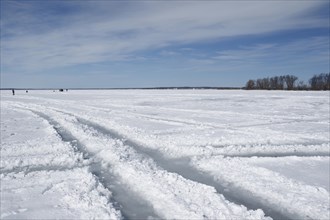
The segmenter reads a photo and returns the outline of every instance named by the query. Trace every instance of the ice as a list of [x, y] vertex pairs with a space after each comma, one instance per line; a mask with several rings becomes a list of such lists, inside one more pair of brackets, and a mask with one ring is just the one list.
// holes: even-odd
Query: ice
[[123, 217], [129, 219], [139, 218], [194, 219], [263, 219], [269, 217], [277, 219], [295, 219], [300, 218], [329, 219], [329, 128], [329, 92], [295, 91], [160, 90], [71, 90], [63, 93], [33, 90], [27, 93], [17, 91], [15, 97], [8, 91], [1, 91], [1, 218], [109, 218], [114, 219]]

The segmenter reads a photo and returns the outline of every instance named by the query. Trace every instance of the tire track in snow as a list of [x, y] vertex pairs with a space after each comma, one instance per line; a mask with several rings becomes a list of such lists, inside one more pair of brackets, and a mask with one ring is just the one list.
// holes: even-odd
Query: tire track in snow
[[114, 198], [110, 201], [114, 206], [115, 208], [120, 210], [122, 215], [124, 219], [140, 219], [159, 218], [155, 213], [153, 209], [144, 199], [139, 196], [118, 180], [117, 176], [111, 173], [111, 167], [103, 167], [102, 161], [96, 159], [94, 153], [89, 152], [85, 146], [67, 130], [62, 127], [58, 122], [51, 118], [47, 115], [43, 113], [36, 111], [30, 109], [31, 112], [42, 118], [48, 122], [53, 127], [64, 142], [69, 142], [77, 153], [83, 153], [84, 159], [94, 161], [88, 165], [91, 173], [96, 176], [99, 182], [112, 193], [112, 198]]
[[[130, 149], [126, 155], [126, 150], [124, 150], [124, 155], [119, 156], [124, 158], [124, 160], [120, 159], [122, 165], [129, 166], [130, 163], [138, 163], [138, 166], [146, 166], [146, 171], [151, 168], [151, 172], [146, 175], [141, 173], [140, 168], [136, 171], [138, 176], [142, 174], [142, 179], [146, 178], [146, 185], [142, 188], [151, 187], [155, 184], [156, 190], [159, 190], [158, 187], [165, 188], [160, 190], [160, 196], [157, 192], [156, 198], [153, 192], [147, 194], [157, 200], [150, 200], [156, 202], [155, 206], [160, 210], [164, 209], [169, 211], [176, 216], [182, 216], [174, 218], [180, 218], [189, 216], [198, 216], [204, 213], [203, 217], [197, 217], [200, 218], [245, 218], [254, 219], [265, 218], [263, 213], [260, 209], [256, 211], [251, 210], [247, 210], [244, 206], [238, 205], [233, 202], [228, 202], [223, 195], [214, 194], [215, 189], [206, 184], [201, 184], [201, 182], [184, 178], [174, 171], [173, 174], [165, 169], [160, 170], [156, 167], [153, 168], [153, 164], [149, 169], [150, 160], [152, 165], [154, 161], [147, 151], [142, 152], [142, 151], [131, 145], [138, 145], [129, 139], [123, 140], [123, 136], [115, 132], [110, 132], [101, 126], [100, 126], [82, 118], [78, 118], [69, 113], [61, 112], [61, 115], [65, 114], [76, 119], [67, 124], [68, 121], [60, 116], [62, 122], [67, 126], [72, 123], [74, 123], [68, 127], [71, 129], [82, 129], [83, 133], [78, 134], [81, 138], [92, 139], [91, 143], [100, 141], [104, 137], [110, 141], [120, 142], [122, 145], [114, 146], [116, 147], [127, 146], [128, 148], [132, 148], [134, 154], [130, 155]], [[167, 191], [170, 193], [167, 197], [174, 199], [173, 201], [163, 200], [165, 195], [161, 194]], [[190, 207], [185, 207], [186, 211], [179, 208], [188, 203]], [[197, 205], [196, 210], [191, 208]], [[176, 208], [170, 206], [177, 204]], [[133, 161], [129, 158], [133, 156]], [[152, 181], [148, 183], [150, 177]], [[164, 186], [161, 182], [165, 182]], [[101, 143], [96, 143], [96, 145], [101, 144]], [[171, 162], [166, 160], [166, 163]], [[165, 215], [170, 216], [172, 215], [165, 214]], [[169, 208], [174, 210], [170, 211]], [[147, 176], [151, 174], [153, 176]], [[160, 204], [158, 201], [160, 198]], [[103, 154], [103, 152], [98, 153]]]
[[[141, 154], [152, 159], [159, 166], [169, 172], [176, 173], [187, 179], [207, 185], [212, 186], [216, 189], [218, 193], [224, 195], [226, 199], [237, 204], [241, 204], [250, 209], [256, 209], [261, 208], [265, 213], [267, 215], [275, 219], [295, 219], [297, 218], [296, 214], [292, 213], [290, 209], [282, 208], [273, 208], [274, 204], [266, 202], [268, 198], [261, 199], [247, 189], [235, 186], [235, 184], [225, 183], [219, 178], [217, 180], [207, 172], [203, 172], [190, 165], [190, 158], [172, 159], [165, 158], [159, 151], [146, 147], [128, 138], [113, 130], [91, 121], [72, 115], [77, 118], [77, 122], [86, 126], [90, 127], [100, 133], [112, 139], [121, 140], [123, 144], [131, 147]], [[314, 156], [312, 152], [296, 152], [296, 155], [302, 154], [306, 156]], [[329, 156], [326, 152], [317, 152], [316, 156]]]
[[85, 164], [81, 163], [74, 166], [55, 166], [57, 165], [49, 166], [36, 166], [28, 165], [30, 166], [17, 167], [10, 169], [5, 169], [7, 170], [2, 169], [0, 170], [0, 174], [4, 174], [5, 175], [13, 173], [18, 173], [23, 172], [25, 175], [31, 173], [31, 172], [50, 171], [65, 171], [74, 169], [79, 168], [81, 168], [89, 166], [89, 164]]
[[292, 152], [284, 153], [286, 152], [280, 153], [282, 152], [270, 153], [265, 153], [259, 152], [261, 153], [254, 153], [248, 154], [250, 153], [232, 154], [225, 154], [227, 153], [221, 154], [213, 154], [216, 155], [222, 155], [226, 157], [241, 157], [245, 158], [256, 157], [274, 157], [272, 158], [281, 157], [288, 157], [292, 156], [303, 157], [329, 157], [330, 155], [330, 153], [322, 152], [315, 152], [317, 153], [309, 152]]
[[243, 205], [249, 209], [255, 210], [258, 209], [262, 209], [266, 215], [271, 217], [274, 219], [289, 219], [291, 218], [285, 214], [287, 213], [281, 213], [275, 210], [268, 206], [258, 199], [254, 198], [252, 194], [235, 187], [216, 181], [213, 177], [205, 173], [198, 170], [189, 164], [190, 162], [190, 158], [180, 159], [169, 159], [164, 157], [159, 151], [148, 148], [137, 143], [125, 137], [117, 132], [104, 127], [98, 124], [82, 118], [69, 114], [70, 115], [76, 118], [78, 122], [82, 124], [90, 127], [110, 138], [113, 139], [121, 140], [123, 144], [131, 147], [141, 154], [148, 158], [150, 158], [159, 166], [169, 172], [176, 173], [185, 178], [190, 180], [210, 186], [214, 187], [218, 193], [224, 195], [227, 200], [236, 204]]
[[222, 156], [213, 157], [197, 157], [193, 158], [193, 162], [199, 169], [209, 173], [212, 173], [214, 177], [220, 181], [227, 182], [227, 184], [234, 185], [247, 191], [266, 203], [271, 204], [275, 208], [290, 215], [294, 219], [329, 219], [329, 192], [324, 188], [318, 186], [310, 185], [304, 181], [288, 178], [280, 172], [273, 171], [265, 167], [256, 165], [253, 161], [259, 161], [255, 158], [251, 158], [251, 161], [240, 158], [225, 158]]
[[[184, 120], [176, 118], [169, 118], [161, 116], [151, 116], [144, 113], [135, 112], [130, 109], [124, 117], [133, 118], [145, 119], [151, 121], [165, 123], [174, 124], [172, 123], [191, 126], [196, 127], [205, 128], [222, 129], [224, 128], [228, 130], [237, 131], [237, 128], [250, 127], [247, 125], [220, 126], [216, 124], [208, 122], [200, 122], [190, 119]], [[279, 156], [283, 157], [288, 156], [300, 156], [304, 157], [315, 156], [330, 156], [330, 152], [324, 152], [320, 151], [318, 152], [308, 153], [304, 152], [280, 153], [278, 153], [282, 155], [274, 155], [275, 158]], [[303, 121], [306, 122], [323, 122], [323, 120], [320, 121], [316, 121], [313, 119], [294, 119], [286, 117], [282, 117], [278, 116], [278, 118], [285, 121], [281, 121], [269, 123], [264, 123], [259, 125], [270, 125], [278, 124], [295, 123]], [[84, 105], [80, 104], [82, 109], [90, 108], [104, 113], [113, 113], [111, 114], [123, 113], [122, 111], [113, 109], [109, 110], [108, 108], [92, 106], [87, 104]], [[290, 144], [273, 145], [275, 144], [268, 145], [271, 147], [276, 147], [286, 145], [290, 145], [290, 147], [295, 147], [299, 145], [307, 146], [329, 144], [329, 142], [325, 142], [315, 141], [317, 142], [304, 143]], [[243, 154], [240, 152], [236, 154], [222, 154], [229, 156], [238, 157], [241, 155], [244, 155], [242, 157], [251, 157], [255, 156], [264, 157], [272, 157], [274, 154], [262, 153], [255, 154], [249, 153]], [[235, 145], [235, 147], [255, 147], [253, 143], [252, 145]], [[232, 145], [217, 145], [211, 147], [218, 148], [222, 148], [227, 147]], [[250, 132], [245, 131], [244, 133], [250, 134], [254, 132], [248, 131]], [[269, 118], [270, 116], [264, 115], [265, 119]], [[250, 126], [252, 127], [256, 126], [260, 124], [254, 124]], [[231, 112], [224, 111], [227, 114], [231, 114]], [[261, 145], [257, 144], [256, 147], [262, 147]], [[65, 112], [59, 111], [65, 114], [71, 114]], [[247, 113], [239, 113], [245, 115]], [[274, 118], [272, 115], [272, 121]], [[186, 109], [190, 112], [191, 110]]]
[[147, 158], [151, 158], [161, 167], [170, 172], [176, 173], [182, 176], [187, 179], [207, 185], [212, 186], [216, 189], [218, 193], [223, 194], [228, 200], [237, 204], [241, 204], [245, 206], [250, 209], [256, 209], [261, 208], [267, 215], [272, 217], [276, 219], [289, 219], [288, 215], [275, 211], [270, 207], [264, 204], [253, 196], [252, 194], [245, 191], [241, 189], [236, 188], [231, 185], [223, 184], [213, 179], [215, 178], [207, 173], [203, 173], [199, 171], [195, 168], [189, 165], [189, 158], [183, 159], [179, 159], [173, 160], [165, 158], [163, 156], [159, 151], [151, 149], [139, 144], [112, 130], [104, 127], [98, 124], [84, 119], [76, 116], [72, 114], [61, 111], [56, 111], [60, 113], [68, 115], [77, 119], [78, 124], [81, 124], [91, 128], [106, 136], [107, 136], [111, 139], [121, 140], [124, 145], [128, 145]]
[[222, 155], [226, 157], [285, 157], [289, 156], [306, 157], [312, 157], [316, 156], [325, 157], [329, 157], [330, 155], [329, 146], [330, 142], [320, 142], [316, 143], [311, 143], [305, 144], [301, 143], [293, 144], [263, 144], [233, 145], [223, 145], [217, 146], [207, 145], [203, 147], [207, 147], [208, 146], [213, 148], [223, 150], [223, 152], [219, 152], [212, 155]]

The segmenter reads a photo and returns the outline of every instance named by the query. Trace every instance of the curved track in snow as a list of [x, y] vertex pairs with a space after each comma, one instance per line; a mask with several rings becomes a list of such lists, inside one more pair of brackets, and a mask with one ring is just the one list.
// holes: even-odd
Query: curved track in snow
[[[260, 211], [249, 211], [245, 208], [225, 200], [221, 194], [217, 195], [212, 187], [200, 183], [213, 183], [219, 191], [225, 192], [219, 183], [215, 183], [210, 177], [205, 177], [201, 174], [189, 179], [182, 178], [181, 173], [190, 170], [188, 176], [195, 172], [199, 173], [187, 164], [168, 171], [166, 168], [170, 168], [170, 160], [161, 157], [158, 153], [137, 144], [132, 141], [127, 139], [115, 132], [87, 120], [68, 115], [64, 117], [63, 113], [53, 113], [60, 122], [59, 124], [53, 119], [45, 114], [31, 110], [36, 114], [45, 119], [54, 126], [64, 141], [75, 141], [84, 155], [87, 155], [87, 159], [92, 159], [99, 162], [92, 169], [94, 174], [100, 179], [104, 181], [103, 186], [112, 185], [118, 181], [120, 186], [125, 189], [118, 189], [119, 186], [115, 187], [109, 188], [113, 193], [114, 200], [119, 193], [125, 192], [126, 196], [120, 194], [122, 198], [127, 198], [121, 201], [119, 201], [123, 215], [128, 218], [136, 218], [157, 217], [153, 212], [151, 207], [155, 207], [156, 211], [163, 218], [169, 218], [174, 215], [178, 218], [184, 218], [188, 216], [192, 218], [216, 218], [223, 216], [222, 218], [260, 218], [262, 215]], [[159, 201], [159, 196], [167, 198], [175, 198], [174, 201], [166, 199], [168, 209], [164, 209], [162, 201]], [[96, 152], [92, 144], [96, 142], [99, 148]], [[270, 211], [276, 217], [283, 217], [281, 214]], [[193, 207], [187, 204], [187, 199], [195, 204]], [[147, 186], [143, 186], [146, 179], [151, 179]], [[238, 199], [228, 199], [242, 205]], [[128, 176], [124, 173], [131, 170], [132, 173]], [[208, 212], [205, 207], [211, 208], [213, 212]], [[119, 166], [124, 172], [116, 171]], [[104, 178], [108, 175], [112, 175], [112, 178]], [[135, 194], [139, 194], [135, 200], [133, 199]], [[147, 207], [140, 207], [140, 202]], [[138, 214], [139, 209], [144, 211]], [[199, 176], [203, 179], [197, 181]], [[165, 167], [159, 166], [158, 162]], [[148, 203], [142, 201], [147, 199]], [[130, 189], [136, 192], [129, 192]], [[148, 214], [148, 216], [142, 216]]]
[[[192, 219], [263, 219], [268, 217], [279, 219], [316, 218], [320, 219], [329, 217], [329, 191], [321, 187], [311, 185], [291, 178], [290, 173], [281, 171], [278, 167], [260, 167], [263, 162], [259, 162], [259, 158], [286, 158], [293, 163], [297, 158], [325, 162], [329, 159], [329, 145], [321, 129], [310, 137], [306, 138], [308, 130], [280, 139], [286, 131], [282, 126], [289, 126], [288, 132], [293, 134], [292, 127], [302, 122], [325, 126], [322, 115], [313, 117], [304, 114], [305, 119], [299, 119], [300, 116], [271, 116], [266, 112], [260, 117], [252, 112], [238, 112], [210, 110], [195, 110], [183, 108], [161, 106], [153, 113], [153, 103], [142, 102], [132, 105], [107, 103], [99, 106], [94, 101], [82, 103], [31, 96], [25, 100], [15, 101], [11, 98], [5, 103], [5, 107], [31, 113], [38, 116], [52, 126], [63, 142], [70, 145], [73, 151], [72, 155], [79, 155], [80, 159], [71, 164], [61, 163], [54, 165], [46, 162], [34, 165], [32, 160], [27, 165], [15, 164], [1, 167], [2, 175], [30, 174], [51, 171], [67, 171], [84, 168], [93, 175], [99, 185], [112, 193], [108, 201], [110, 206], [121, 212], [121, 217], [127, 219], [165, 218]], [[225, 123], [219, 123], [218, 115], [226, 115]], [[274, 135], [271, 139], [263, 137], [270, 132]], [[236, 143], [230, 143], [234, 137], [240, 137]], [[235, 120], [238, 116], [243, 117], [243, 121]], [[256, 134], [256, 140], [248, 140]], [[234, 119], [233, 123], [228, 123], [228, 119]], [[224, 138], [217, 139], [220, 133]], [[270, 121], [263, 124], [263, 120]], [[212, 141], [206, 143], [207, 138]]]

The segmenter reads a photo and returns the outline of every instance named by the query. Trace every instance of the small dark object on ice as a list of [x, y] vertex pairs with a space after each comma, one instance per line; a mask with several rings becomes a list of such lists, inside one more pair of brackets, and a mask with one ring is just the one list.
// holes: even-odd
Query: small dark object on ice
[[15, 95], [15, 91], [16, 90], [12, 89], [12, 94]]

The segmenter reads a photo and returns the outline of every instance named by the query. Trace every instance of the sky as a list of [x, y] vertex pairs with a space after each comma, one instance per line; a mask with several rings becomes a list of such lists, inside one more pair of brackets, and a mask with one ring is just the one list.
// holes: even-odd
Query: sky
[[226, 1], [152, 0], [148, 1], [60, 0], [37, 1], [31, 0], [1, 0], [1, 52], [1, 88], [115, 88], [177, 86], [217, 86], [239, 87], [244, 86], [247, 80], [286, 74], [291, 74], [306, 82], [315, 74], [330, 72], [329, 68], [329, 28], [330, 0], [253, 1], [243, 0]]

